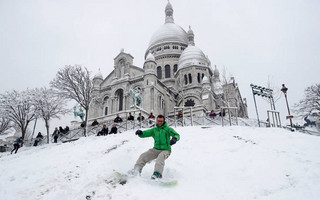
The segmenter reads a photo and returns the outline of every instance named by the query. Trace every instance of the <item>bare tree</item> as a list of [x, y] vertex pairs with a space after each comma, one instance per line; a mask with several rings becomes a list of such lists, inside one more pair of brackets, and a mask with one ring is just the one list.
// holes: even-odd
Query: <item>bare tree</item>
[[0, 94], [0, 106], [1, 110], [5, 116], [7, 118], [15, 123], [20, 129], [22, 134], [22, 138], [24, 139], [27, 128], [30, 122], [34, 120], [36, 115], [36, 110], [33, 103], [32, 102], [32, 98], [29, 94], [28, 90], [26, 91], [19, 92], [15, 90], [14, 90], [10, 92], [6, 92], [5, 94]]
[[44, 120], [47, 132], [47, 143], [49, 143], [49, 136], [50, 120], [54, 118], [56, 118], [60, 119], [59, 115], [63, 115], [69, 112], [70, 112], [70, 110], [65, 108], [66, 104], [66, 99], [62, 98], [51, 89], [48, 89], [44, 87], [42, 88], [37, 88], [30, 91], [34, 98], [33, 99], [34, 104], [37, 110], [37, 115]]
[[280, 98], [281, 97], [281, 93], [282, 93], [279, 87], [275, 87], [275, 85], [272, 79], [272, 77], [268, 76], [267, 87], [267, 88], [272, 89], [272, 93], [273, 101], [272, 103], [272, 99], [271, 99], [267, 97], [262, 97], [262, 99], [268, 102], [271, 106], [271, 110], [273, 110], [274, 109], [272, 105], [277, 102]]
[[13, 122], [9, 119], [5, 117], [1, 117], [0, 120], [0, 134], [4, 133], [5, 131], [9, 130], [9, 129], [14, 127]]
[[225, 100], [227, 100], [223, 103], [225, 103], [225, 105], [229, 107], [230, 101], [229, 103], [230, 99], [230, 93], [231, 93], [230, 89], [230, 85], [233, 81], [233, 75], [231, 74], [227, 75], [227, 70], [225, 66], [224, 65], [222, 72], [222, 78], [221, 82], [223, 87]]
[[[73, 66], [66, 66], [58, 71], [56, 78], [50, 82], [51, 86], [55, 89], [58, 94], [67, 99], [74, 100], [85, 110], [85, 119], [84, 121], [87, 126], [88, 113], [90, 104], [94, 98], [93, 93], [93, 84], [92, 79], [89, 72], [86, 67], [83, 67], [79, 65]], [[86, 130], [85, 128], [84, 133], [86, 137]]]
[[305, 95], [304, 99], [300, 100], [298, 104], [295, 105], [295, 112], [301, 117], [307, 117], [315, 114], [318, 116], [320, 116], [320, 84], [316, 84], [311, 86], [310, 86], [305, 89]]

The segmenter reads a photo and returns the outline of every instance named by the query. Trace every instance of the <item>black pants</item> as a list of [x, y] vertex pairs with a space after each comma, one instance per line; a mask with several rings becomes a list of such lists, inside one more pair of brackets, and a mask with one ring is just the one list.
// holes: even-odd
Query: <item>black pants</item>
[[17, 153], [17, 152], [20, 147], [20, 145], [18, 144], [14, 144], [14, 149], [11, 151], [11, 155], [15, 149], [16, 150], [15, 153]]
[[54, 143], [58, 143], [57, 142], [58, 137], [54, 137]]

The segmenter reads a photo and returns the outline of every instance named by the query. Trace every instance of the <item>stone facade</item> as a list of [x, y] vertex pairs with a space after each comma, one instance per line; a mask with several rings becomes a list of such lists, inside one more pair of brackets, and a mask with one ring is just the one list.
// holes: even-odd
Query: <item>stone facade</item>
[[[133, 56], [127, 53], [122, 50], [114, 59], [114, 69], [105, 79], [100, 72], [93, 79], [96, 95], [99, 97], [100, 101], [92, 103], [89, 113], [89, 119], [111, 119], [115, 114], [132, 110], [138, 108], [145, 114], [152, 112], [156, 115], [161, 114], [168, 116], [173, 115], [174, 107], [188, 107], [192, 106], [195, 110], [194, 114], [201, 116], [212, 110], [219, 111], [221, 107], [237, 107], [238, 117], [248, 117], [246, 103], [242, 98], [238, 87], [233, 77], [230, 82], [224, 83], [220, 82], [220, 75], [217, 68], [212, 69], [210, 60], [199, 48], [195, 46], [194, 38], [194, 34], [190, 26], [188, 32], [174, 23], [172, 5], [168, 2], [165, 11], [165, 23], [154, 34], [151, 39], [145, 54], [145, 61], [142, 68], [133, 65]], [[140, 97], [137, 102], [134, 97]]]

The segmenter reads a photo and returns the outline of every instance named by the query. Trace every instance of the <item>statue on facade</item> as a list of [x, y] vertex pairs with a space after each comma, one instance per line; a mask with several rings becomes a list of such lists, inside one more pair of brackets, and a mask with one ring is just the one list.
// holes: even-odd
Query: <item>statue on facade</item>
[[80, 107], [78, 111], [77, 110], [77, 106], [72, 107], [74, 108], [74, 117], [77, 118], [75, 117], [79, 116], [83, 122], [84, 118], [85, 115], [82, 108]]
[[134, 105], [137, 106], [141, 107], [142, 105], [142, 100], [141, 93], [139, 88], [136, 88], [132, 90], [131, 88], [129, 91], [129, 92], [131, 96], [133, 99]]

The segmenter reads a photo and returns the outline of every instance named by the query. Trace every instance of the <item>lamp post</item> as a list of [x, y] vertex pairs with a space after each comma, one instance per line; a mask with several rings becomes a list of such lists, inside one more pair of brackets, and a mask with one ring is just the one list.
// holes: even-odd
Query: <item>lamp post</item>
[[292, 116], [291, 116], [289, 107], [287, 97], [287, 92], [288, 88], [284, 86], [286, 85], [284, 84], [282, 84], [282, 89], [280, 90], [284, 93], [286, 101], [288, 112], [289, 116], [287, 116], [287, 120], [289, 118], [290, 119], [290, 123], [291, 129], [293, 128], [292, 121]]

